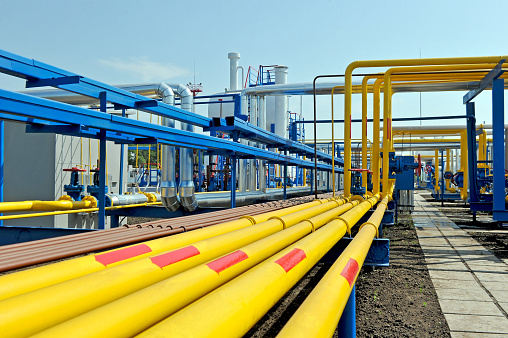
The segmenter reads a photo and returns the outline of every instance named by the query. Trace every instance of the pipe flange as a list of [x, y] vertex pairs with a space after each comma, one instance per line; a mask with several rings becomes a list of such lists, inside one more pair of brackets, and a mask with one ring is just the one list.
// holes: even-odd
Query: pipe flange
[[287, 225], [283, 218], [278, 216], [273, 216], [268, 219], [269, 220], [275, 219], [278, 220], [282, 223], [283, 227], [283, 229], [287, 229]]
[[240, 219], [248, 219], [252, 224], [253, 225], [257, 223], [255, 218], [253, 216], [245, 215], [243, 216], [241, 216]]
[[91, 205], [90, 206], [89, 208], [97, 208], [98, 204], [98, 202], [96, 198], [90, 195], [89, 195], [82, 198], [82, 201], [89, 201]]
[[68, 195], [63, 195], [57, 200], [60, 201], [74, 201], [72, 197]]

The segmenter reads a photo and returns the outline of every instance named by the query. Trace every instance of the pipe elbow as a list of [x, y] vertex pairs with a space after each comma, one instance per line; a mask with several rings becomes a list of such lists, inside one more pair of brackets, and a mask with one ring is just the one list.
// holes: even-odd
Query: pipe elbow
[[195, 196], [194, 191], [195, 189], [193, 181], [183, 181], [180, 183], [179, 190], [180, 202], [183, 207], [188, 211], [191, 212], [195, 211], [198, 207], [198, 203]]
[[180, 202], [178, 197], [178, 193], [176, 184], [172, 181], [161, 182], [161, 198], [163, 206], [170, 212], [176, 211], [180, 206]]

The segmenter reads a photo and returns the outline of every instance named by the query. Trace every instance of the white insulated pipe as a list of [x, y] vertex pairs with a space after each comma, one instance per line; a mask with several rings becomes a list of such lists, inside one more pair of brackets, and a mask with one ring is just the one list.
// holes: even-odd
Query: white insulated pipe
[[240, 57], [240, 53], [236, 52], [231, 52], [227, 54], [230, 61], [230, 86], [229, 90], [232, 91], [237, 91], [238, 89], [238, 65]]
[[[274, 118], [275, 125], [275, 134], [282, 137], [286, 137], [286, 133], [287, 123], [286, 119], [287, 109], [287, 97], [284, 95], [280, 96], [275, 96], [275, 120]], [[274, 67], [275, 71], [275, 85], [283, 85], [287, 84], [287, 72], [288, 67], [280, 65]]]

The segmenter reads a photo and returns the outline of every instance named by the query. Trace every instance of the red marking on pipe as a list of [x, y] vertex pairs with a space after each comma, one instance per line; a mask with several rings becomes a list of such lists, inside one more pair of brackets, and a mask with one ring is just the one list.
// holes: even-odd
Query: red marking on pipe
[[301, 249], [295, 248], [287, 254], [282, 257], [276, 261], [274, 262], [279, 265], [285, 270], [286, 274], [288, 272], [304, 259], [306, 258], [306, 256], [305, 252]]
[[157, 265], [161, 268], [184, 260], [200, 254], [199, 250], [193, 246], [189, 246], [177, 250], [166, 253], [156, 256], [150, 258], [153, 264]]
[[232, 266], [250, 257], [244, 252], [239, 250], [206, 264], [210, 269], [218, 273], [218, 274], [223, 271]]
[[114, 251], [96, 255], [94, 256], [97, 261], [105, 266], [114, 263], [131, 258], [148, 253], [152, 251], [148, 245], [144, 244], [140, 244], [134, 246], [116, 250]]
[[352, 287], [354, 280], [357, 275], [359, 270], [359, 266], [357, 261], [355, 259], [351, 258], [350, 258], [340, 275], [344, 277], [348, 282], [350, 286], [351, 287]]

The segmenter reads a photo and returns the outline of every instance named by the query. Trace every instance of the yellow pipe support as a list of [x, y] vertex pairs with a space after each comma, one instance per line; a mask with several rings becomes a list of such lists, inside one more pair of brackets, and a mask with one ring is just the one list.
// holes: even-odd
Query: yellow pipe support
[[196, 267], [91, 311], [39, 333], [35, 337], [106, 337], [119, 336], [126, 337], [133, 336], [148, 328], [239, 275], [302, 238], [323, 226], [334, 218], [356, 206], [359, 202], [353, 201], [303, 221], [287, 229], [250, 244], [219, 258]]
[[[320, 200], [310, 202], [253, 216], [244, 216], [237, 220], [232, 221], [167, 237], [151, 240], [143, 243], [104, 252], [112, 255], [116, 253], [124, 258], [106, 265], [97, 261], [97, 255], [90, 255], [43, 266], [6, 275], [0, 276], [0, 300], [18, 295], [102, 270], [161, 252], [170, 250], [202, 240], [267, 221], [271, 217], [284, 215], [322, 204]], [[132, 252], [128, 253], [129, 248], [134, 248]]]
[[[241, 336], [245, 333], [295, 284], [318, 262], [321, 257], [333, 247], [343, 236], [346, 232], [348, 226], [340, 219], [336, 219], [277, 254], [204, 297], [198, 300], [139, 335], [139, 337], [157, 337], [161, 336], [174, 337], [186, 336], [199, 337], [236, 337]], [[368, 201], [364, 201], [341, 216], [354, 225], [372, 206], [378, 197], [373, 197]]]
[[468, 197], [468, 161], [467, 156], [468, 158], [467, 137], [467, 133], [465, 130], [461, 132], [461, 148], [460, 153], [461, 151], [460, 157], [461, 155], [460, 162], [460, 168], [459, 172], [463, 172], [463, 187], [459, 189], [462, 191], [460, 192], [462, 200], [466, 201]]
[[[429, 65], [469, 64], [480, 63], [484, 63], [495, 64], [502, 60], [507, 58], [506, 56], [471, 57], [451, 58], [439, 58], [409, 59], [387, 60], [355, 61], [348, 65], [345, 72], [345, 83], [344, 90], [345, 94], [344, 103], [344, 120], [347, 121], [351, 118], [352, 84], [352, 74], [355, 69], [369, 67], [387, 67], [406, 66]], [[345, 140], [344, 169], [344, 197], [350, 197], [351, 193], [351, 174], [349, 170], [351, 167], [351, 143], [347, 136]], [[344, 135], [350, 134], [350, 124], [344, 123]]]
[[[26, 293], [0, 301], [0, 332], [8, 336], [27, 336], [48, 328], [165, 279], [225, 254], [296, 224], [305, 219], [332, 209], [346, 201], [342, 199], [317, 205], [313, 207], [281, 216], [273, 216], [265, 222], [193, 243], [175, 250], [167, 251], [157, 255], [138, 259], [127, 263]], [[105, 268], [109, 263], [118, 261], [117, 254], [95, 254], [95, 260]]]
[[389, 197], [385, 197], [380, 203], [368, 221], [361, 226], [359, 232], [333, 265], [283, 328], [277, 337], [332, 337], [341, 316], [373, 240], [378, 233], [379, 226], [386, 209]]
[[380, 87], [383, 80], [379, 79], [374, 82], [373, 105], [373, 149], [372, 153], [373, 161], [372, 159], [373, 183], [373, 193], [375, 194], [380, 192], [380, 152]]

